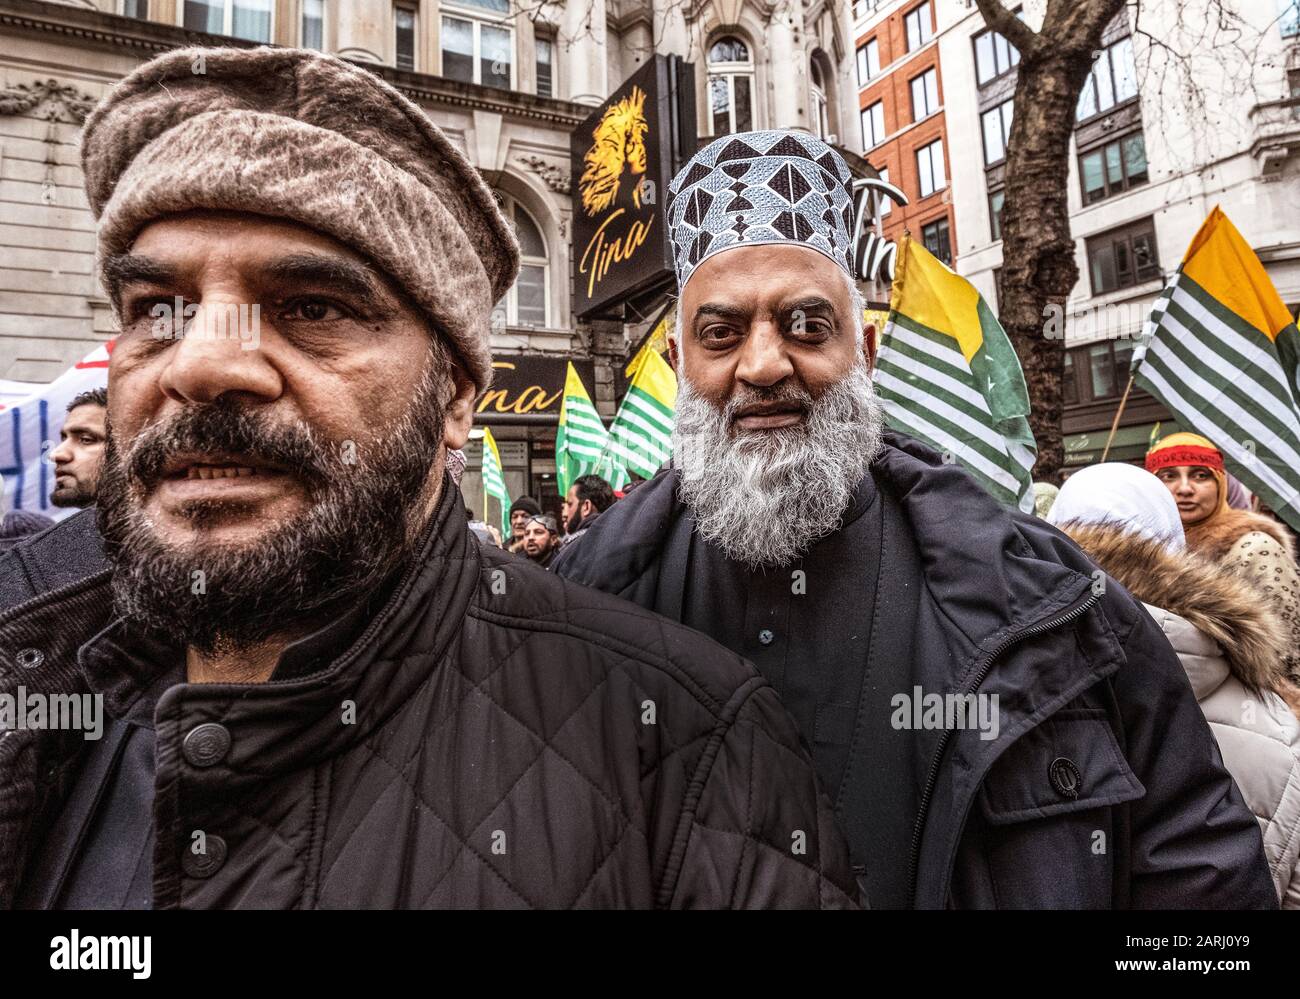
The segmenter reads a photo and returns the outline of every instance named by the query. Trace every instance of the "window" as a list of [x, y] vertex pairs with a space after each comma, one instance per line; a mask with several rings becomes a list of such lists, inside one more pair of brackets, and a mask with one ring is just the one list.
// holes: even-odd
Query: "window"
[[507, 322], [512, 325], [547, 326], [549, 281], [549, 261], [544, 240], [540, 228], [528, 212], [511, 197], [497, 194], [503, 213], [513, 226], [520, 245], [521, 266], [515, 283], [497, 306], [506, 308]]
[[874, 37], [857, 50], [857, 65], [859, 86], [862, 86], [879, 74], [880, 70], [878, 41]]
[[412, 8], [399, 6], [394, 8], [395, 26], [395, 64], [398, 69], [407, 70], [415, 70], [416, 11]]
[[908, 51], [913, 51], [931, 40], [933, 34], [930, 5], [929, 0], [925, 1], [905, 15], [904, 20]]
[[922, 226], [922, 241], [927, 250], [946, 265], [951, 266], [952, 262], [952, 257], [950, 245], [950, 228], [948, 219], [945, 217]]
[[1105, 49], [1094, 62], [1089, 76], [1082, 89], [1076, 111], [1076, 121], [1082, 121], [1102, 113], [1137, 96], [1137, 81], [1131, 37], [1126, 36]]
[[441, 21], [443, 76], [463, 82], [508, 89], [512, 86], [513, 54], [513, 31], [508, 27], [477, 19], [465, 18], [443, 14]]
[[148, 19], [148, 5], [147, 0], [124, 0], [123, 5], [123, 15], [129, 17], [140, 19]]
[[1153, 223], [1149, 219], [1087, 239], [1087, 251], [1093, 294], [1099, 294], [1143, 283], [1160, 277]]
[[271, 42], [271, 0], [185, 0], [183, 11], [183, 26], [188, 30], [227, 35], [258, 42]]
[[550, 97], [554, 96], [553, 85], [554, 51], [554, 43], [550, 38], [539, 36], [535, 40], [537, 94], [541, 96]]
[[[877, 200], [878, 206], [877, 212], [881, 218], [892, 211], [892, 198], [880, 193]], [[888, 168], [882, 168], [878, 171], [879, 179], [887, 183], [889, 182], [889, 173]]]
[[1110, 351], [1110, 342], [1091, 345], [1087, 351], [1088, 367], [1091, 395], [1092, 399], [1104, 399], [1115, 395], [1115, 373]]
[[981, 115], [984, 149], [984, 156], [986, 167], [1005, 160], [1007, 143], [1009, 138], [1013, 116], [1013, 100], [1008, 100]]
[[1300, 35], [1300, 0], [1278, 0], [1279, 14], [1279, 27], [1283, 37], [1292, 37]]
[[885, 129], [883, 113], [883, 102], [878, 101], [861, 112], [864, 148], [870, 149], [884, 141], [885, 137]]
[[922, 198], [930, 195], [946, 186], [943, 146], [942, 138], [916, 150], [916, 155], [920, 193]]
[[1062, 400], [1064, 405], [1076, 405], [1079, 400], [1079, 395], [1076, 372], [1074, 362], [1074, 352], [1070, 350], [1064, 351], [1063, 367]]
[[1008, 42], [1006, 38], [996, 31], [987, 30], [974, 37], [975, 58], [978, 84], [982, 86], [1009, 72], [1019, 64], [1020, 58], [1018, 50]]
[[303, 0], [301, 34], [302, 32], [302, 48], [324, 51], [323, 31], [324, 27], [324, 0]]
[[1005, 200], [1005, 189], [1000, 189], [989, 194], [989, 204], [991, 237], [994, 242], [1002, 239], [1001, 216]]
[[1149, 177], [1143, 133], [1136, 132], [1081, 155], [1078, 160], [1084, 205], [1090, 205], [1135, 186], [1146, 183]]
[[830, 135], [828, 105], [822, 72], [815, 58], [810, 63], [810, 107], [814, 131], [818, 138], [825, 140]]
[[1068, 406], [1120, 398], [1127, 381], [1134, 341], [1127, 339], [1118, 339], [1094, 343], [1065, 350], [1063, 362], [1063, 403]]
[[913, 120], [919, 121], [938, 110], [939, 106], [937, 90], [937, 71], [932, 68], [910, 80]]
[[728, 36], [717, 40], [709, 50], [709, 88], [713, 135], [719, 135], [750, 131], [754, 128], [752, 101], [753, 64], [748, 48], [740, 39]]

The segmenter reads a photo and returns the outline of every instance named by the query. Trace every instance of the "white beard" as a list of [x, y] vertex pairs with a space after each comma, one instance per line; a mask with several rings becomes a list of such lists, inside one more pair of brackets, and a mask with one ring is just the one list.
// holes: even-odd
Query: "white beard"
[[[813, 401], [802, 387], [762, 392], [751, 389], [737, 391], [722, 410], [698, 393], [684, 375], [680, 378], [674, 424], [674, 463], [679, 473], [679, 495], [694, 515], [697, 531], [729, 558], [752, 567], [789, 565], [804, 555], [813, 543], [836, 530], [850, 506], [855, 488], [882, 447], [883, 410], [873, 390], [865, 362], [859, 361], [848, 375]], [[803, 422], [787, 429], [732, 432], [732, 414], [744, 405], [775, 399], [798, 399], [808, 408]]]

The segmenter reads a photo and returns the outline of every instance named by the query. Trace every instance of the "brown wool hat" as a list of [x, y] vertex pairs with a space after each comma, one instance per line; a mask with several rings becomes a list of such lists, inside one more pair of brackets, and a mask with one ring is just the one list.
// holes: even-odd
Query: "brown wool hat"
[[195, 48], [172, 51], [145, 64], [121, 81], [87, 119], [81, 145], [86, 192], [99, 226], [99, 260], [128, 251], [142, 227], [162, 216], [199, 209], [237, 211], [297, 222], [328, 235], [368, 257], [398, 285], [443, 334], [480, 390], [490, 382], [489, 316], [515, 279], [519, 260], [518, 242], [486, 184], [467, 160], [417, 106], [371, 72], [312, 50], [265, 48]]

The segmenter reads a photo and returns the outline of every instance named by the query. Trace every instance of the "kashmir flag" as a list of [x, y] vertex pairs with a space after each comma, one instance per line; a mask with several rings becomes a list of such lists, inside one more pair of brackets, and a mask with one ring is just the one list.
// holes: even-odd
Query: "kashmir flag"
[[887, 425], [954, 457], [995, 499], [1032, 513], [1033, 501], [1031, 470], [1036, 459], [1036, 445], [1027, 418], [1031, 408], [1020, 362], [1006, 334], [976, 289], [905, 234], [900, 242], [888, 318], [877, 356], [874, 386], [884, 405]]
[[668, 350], [668, 338], [675, 321], [675, 305], [671, 302], [662, 312], [641, 347], [625, 369], [625, 377], [633, 380], [645, 359], [652, 354], [661, 355]]
[[614, 474], [621, 474], [621, 483], [606, 475], [614, 488], [619, 488], [628, 481], [627, 469], [645, 478], [651, 478], [671, 456], [673, 421], [677, 392], [676, 378], [672, 369], [659, 353], [651, 352], [644, 357], [610, 428], [601, 475], [607, 467]]
[[1228, 469], [1294, 529], [1300, 528], [1300, 332], [1254, 251], [1216, 205], [1192, 241], [1181, 264], [1157, 300], [1132, 359], [1133, 381], [1154, 395], [1186, 426], [1212, 441], [1223, 454]]
[[608, 434], [574, 366], [569, 362], [556, 439], [556, 456], [557, 478], [560, 494], [565, 497], [574, 480], [595, 470], [603, 455], [608, 439]]
[[509, 538], [511, 533], [509, 519], [510, 498], [505, 482], [499, 449], [490, 429], [485, 427], [483, 433], [481, 470], [484, 493], [484, 521], [487, 522], [487, 497], [492, 496], [498, 499], [501, 509], [503, 538]]
[[46, 455], [57, 446], [68, 403], [80, 393], [106, 386], [113, 340], [96, 347], [90, 354], [52, 382], [20, 400], [0, 408], [0, 474], [3, 478], [5, 507], [9, 509], [33, 511], [58, 519], [76, 513], [76, 509], [55, 508], [48, 500], [54, 486], [54, 468]]

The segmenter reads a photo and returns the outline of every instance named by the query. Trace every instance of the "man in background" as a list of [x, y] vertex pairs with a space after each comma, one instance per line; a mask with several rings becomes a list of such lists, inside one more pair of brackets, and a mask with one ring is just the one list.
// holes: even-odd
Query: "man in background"
[[594, 474], [579, 477], [570, 488], [566, 496], [563, 507], [565, 535], [560, 544], [567, 545], [575, 541], [591, 527], [598, 516], [614, 503], [615, 495], [611, 485], [604, 479]]
[[530, 517], [540, 515], [542, 510], [538, 502], [530, 496], [525, 495], [517, 498], [510, 507], [510, 516], [511, 535], [508, 545], [508, 550], [513, 553], [522, 553], [524, 549], [524, 528]]
[[551, 515], [537, 515], [528, 519], [525, 525], [523, 539], [523, 551], [527, 558], [543, 568], [549, 568], [560, 547], [557, 524]]
[[58, 445], [50, 452], [50, 459], [55, 465], [56, 485], [49, 499], [53, 505], [62, 508], [84, 508], [95, 504], [106, 435], [105, 423], [107, 400], [107, 388], [99, 388], [78, 394], [68, 406]]

